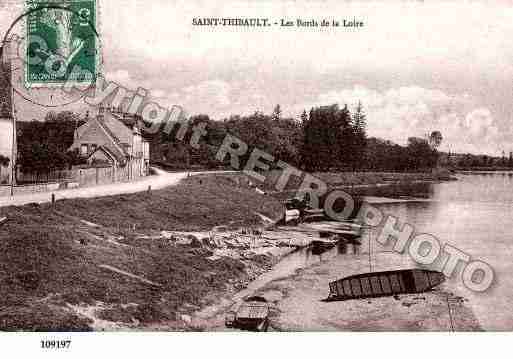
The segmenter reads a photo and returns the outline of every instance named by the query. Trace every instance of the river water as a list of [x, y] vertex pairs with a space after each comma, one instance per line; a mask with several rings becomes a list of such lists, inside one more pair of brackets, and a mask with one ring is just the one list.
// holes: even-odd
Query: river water
[[[402, 223], [406, 222], [412, 225], [417, 233], [428, 233], [437, 237], [443, 243], [449, 244], [468, 254], [473, 258], [487, 262], [495, 271], [495, 282], [489, 290], [481, 293], [474, 293], [464, 286], [461, 279], [461, 267], [450, 280], [450, 287], [455, 289], [456, 293], [464, 296], [469, 299], [468, 304], [473, 310], [484, 330], [513, 330], [513, 261], [513, 172], [495, 172], [497, 173], [465, 174], [458, 175], [458, 181], [432, 184], [430, 190], [429, 201], [385, 204], [379, 206], [384, 212], [394, 215]], [[379, 244], [373, 240], [375, 254], [373, 260], [379, 261]]]
[[[428, 198], [417, 202], [413, 201], [376, 204], [384, 213], [394, 215], [399, 221], [400, 225], [407, 223], [413, 226], [416, 233], [428, 233], [438, 238], [442, 245], [449, 244], [477, 259], [487, 262], [495, 271], [495, 281], [490, 289], [482, 293], [472, 292], [463, 285], [461, 278], [461, 265], [448, 281], [447, 289], [452, 291], [469, 299], [468, 305], [474, 312], [484, 330], [513, 330], [513, 233], [513, 172], [494, 172], [496, 173], [462, 174], [458, 175], [458, 181], [429, 184]], [[290, 275], [298, 268], [304, 268], [321, 261], [331, 261], [350, 260], [351, 257], [371, 254], [369, 258], [369, 266], [361, 270], [392, 270], [396, 264], [390, 263], [390, 247], [385, 248], [375, 241], [379, 228], [365, 231], [361, 246], [349, 245], [338, 246], [320, 255], [314, 255], [310, 248], [305, 248], [286, 257], [271, 270], [252, 282], [248, 288], [240, 293], [240, 299], [272, 280]], [[413, 267], [417, 265], [404, 253], [403, 266]]]

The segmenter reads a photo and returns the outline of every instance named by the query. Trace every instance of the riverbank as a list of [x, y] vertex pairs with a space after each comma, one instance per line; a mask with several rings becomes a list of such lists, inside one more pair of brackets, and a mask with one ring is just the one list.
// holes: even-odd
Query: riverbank
[[59, 200], [54, 204], [31, 204], [19, 207], [0, 208], [0, 216], [9, 218], [0, 228], [0, 330], [82, 331], [87, 330], [202, 330], [210, 327], [193, 319], [198, 312], [213, 309], [222, 312], [224, 307], [256, 278], [270, 270], [283, 256], [319, 238], [291, 228], [272, 230], [268, 227], [282, 217], [284, 208], [281, 203], [271, 196], [262, 195], [249, 178], [241, 174], [207, 174], [187, 178], [175, 186], [155, 191], [98, 198]]
[[191, 329], [187, 323], [187, 314], [207, 305], [216, 299], [219, 293], [236, 292], [248, 282], [271, 267], [279, 254], [268, 254], [266, 250], [289, 251], [293, 249], [289, 243], [259, 241], [253, 246], [252, 239], [257, 232], [282, 216], [283, 208], [279, 202], [259, 194], [252, 189], [237, 185], [243, 175], [189, 177], [176, 186], [156, 191], [99, 198], [59, 200], [52, 204], [30, 204], [25, 206], [0, 208], [0, 216], [8, 219], [0, 228], [0, 330], [55, 331], [116, 330], [151, 328], [155, 323], [167, 322], [167, 330]]
[[[446, 170], [438, 170], [431, 172], [373, 172], [369, 171], [365, 172], [321, 172], [312, 174], [317, 178], [325, 182], [329, 190], [342, 190], [354, 196], [365, 196], [399, 198], [405, 198], [410, 197], [422, 198], [429, 197], [431, 188], [431, 184], [448, 181], [454, 181], [458, 179]], [[278, 199], [281, 200], [295, 196], [301, 185], [301, 179], [296, 177], [292, 176], [283, 191], [276, 191], [275, 185], [282, 174], [280, 171], [265, 172], [266, 182], [260, 186], [265, 192]]]
[[[480, 326], [466, 299], [452, 293], [450, 285], [444, 284], [430, 292], [415, 294], [408, 294], [376, 298], [329, 302], [322, 301], [328, 294], [328, 283], [333, 280], [368, 270], [367, 254], [363, 253], [347, 260], [332, 260], [299, 271], [292, 276], [271, 282], [257, 293], [272, 300], [275, 308], [272, 323], [274, 329], [280, 331], [480, 331]], [[401, 267], [399, 255], [388, 253], [382, 255], [387, 264], [379, 268], [372, 268], [376, 271]]]
[[[271, 304], [270, 330], [275, 331], [481, 331], [481, 327], [470, 306], [469, 300], [454, 293], [450, 283], [445, 283], [431, 291], [417, 294], [406, 294], [387, 297], [328, 302], [324, 301], [329, 291], [329, 282], [346, 276], [369, 271], [368, 251], [357, 250], [350, 253], [331, 255], [327, 253], [316, 263], [297, 269], [291, 274], [268, 282], [247, 295], [257, 295], [265, 297]], [[225, 310], [210, 311], [207, 317], [203, 311], [197, 318], [205, 330], [224, 330], [223, 317], [225, 313], [237, 307], [242, 299], [240, 295], [229, 301], [225, 299]], [[379, 271], [411, 267], [406, 257], [392, 252], [375, 252], [373, 256], [372, 271]], [[364, 242], [362, 249], [367, 246]]]

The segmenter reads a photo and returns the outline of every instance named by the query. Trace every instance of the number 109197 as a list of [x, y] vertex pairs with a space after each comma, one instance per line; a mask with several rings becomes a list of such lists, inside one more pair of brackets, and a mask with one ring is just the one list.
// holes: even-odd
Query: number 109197
[[71, 340], [41, 340], [40, 342], [42, 350], [43, 349], [66, 349], [70, 348], [71, 342]]

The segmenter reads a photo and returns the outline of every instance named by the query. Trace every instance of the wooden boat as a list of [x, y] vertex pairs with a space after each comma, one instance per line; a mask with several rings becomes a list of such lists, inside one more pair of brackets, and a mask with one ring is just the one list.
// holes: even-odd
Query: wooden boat
[[304, 223], [307, 223], [324, 221], [328, 218], [322, 213], [320, 214], [314, 214], [304, 215], [302, 219], [303, 224]]
[[342, 300], [358, 298], [385, 296], [398, 294], [417, 293], [426, 291], [440, 284], [445, 281], [445, 277], [441, 272], [421, 269], [410, 269], [406, 270], [402, 270], [368, 273], [350, 276], [329, 283], [330, 292], [327, 300]]
[[319, 255], [335, 247], [335, 246], [337, 242], [335, 241], [331, 241], [314, 240], [311, 244], [311, 248], [312, 254], [317, 255]]
[[314, 216], [316, 215], [325, 216], [325, 214], [324, 209], [317, 209], [307, 208], [303, 210], [304, 215], [307, 216]]
[[298, 218], [300, 215], [300, 211], [296, 209], [292, 209], [290, 210], [286, 210], [285, 213], [285, 217], [288, 218]]
[[329, 232], [333, 234], [336, 234], [352, 236], [361, 236], [362, 232], [361, 226], [357, 225], [348, 225], [344, 223], [338, 222], [331, 222], [323, 221], [325, 222], [306, 223], [302, 223], [297, 227], [300, 229], [304, 229], [322, 232]]
[[298, 209], [296, 210], [302, 211], [306, 209], [307, 207], [306, 201], [295, 198], [293, 198], [285, 201], [284, 204], [286, 209], [289, 210]]
[[229, 313], [225, 320], [225, 326], [230, 327], [255, 331], [267, 331], [269, 324], [269, 304], [265, 298], [258, 296], [254, 296], [246, 299], [245, 302], [241, 304], [237, 311]]

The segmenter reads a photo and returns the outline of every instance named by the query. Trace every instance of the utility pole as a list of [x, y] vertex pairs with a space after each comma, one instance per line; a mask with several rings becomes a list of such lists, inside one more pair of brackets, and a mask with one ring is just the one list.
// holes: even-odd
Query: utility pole
[[16, 119], [16, 108], [14, 102], [14, 91], [11, 85], [12, 103], [12, 108], [13, 134], [12, 147], [11, 170], [11, 196], [14, 196], [14, 189], [16, 185], [16, 180], [17, 174], [16, 176], [17, 164], [17, 142]]
[[[16, 119], [16, 109], [14, 95], [14, 87], [12, 83], [12, 63], [8, 60], [8, 74], [10, 89], [11, 103], [12, 125], [12, 144], [11, 167], [11, 196], [14, 196], [14, 189], [16, 185], [16, 180], [17, 174], [16, 176], [17, 160], [17, 142]], [[8, 51], [11, 51], [10, 47], [11, 45], [9, 41], [9, 46]]]

